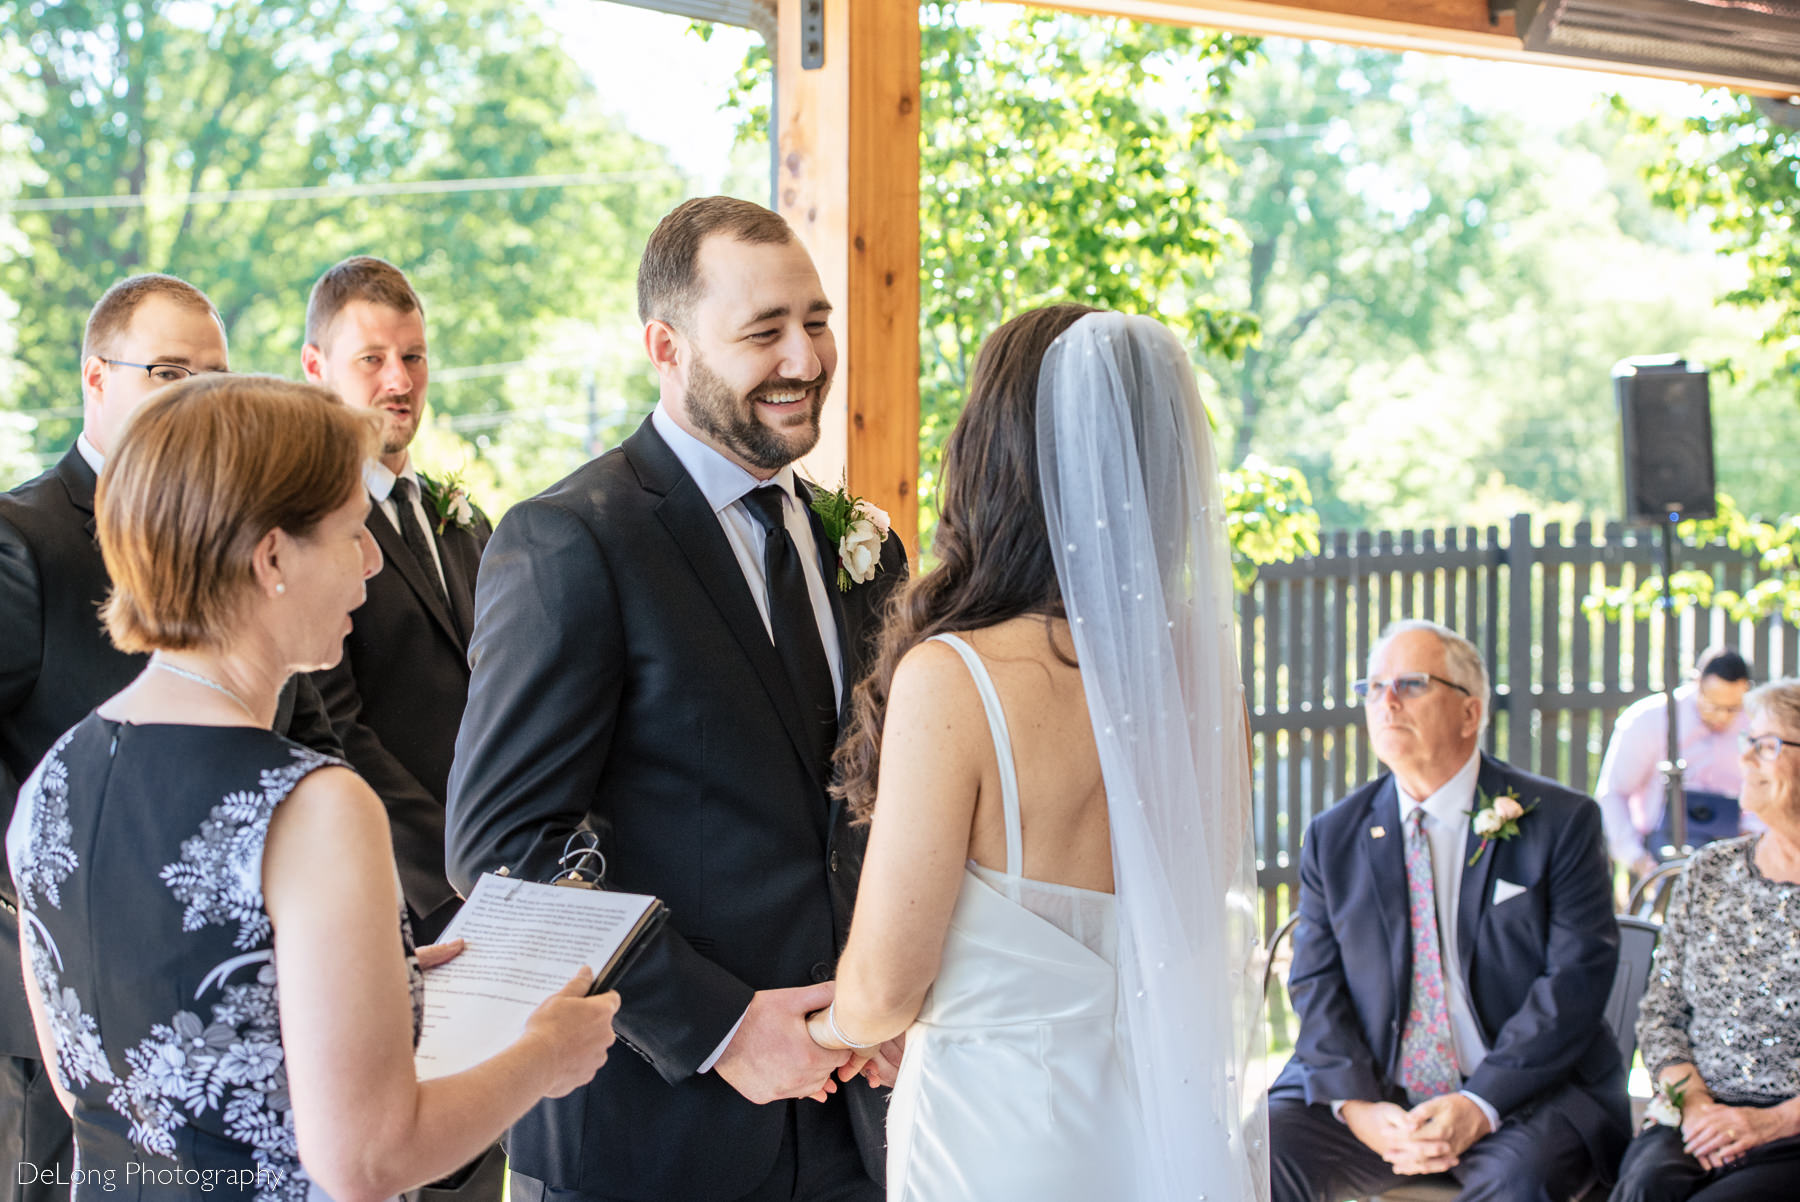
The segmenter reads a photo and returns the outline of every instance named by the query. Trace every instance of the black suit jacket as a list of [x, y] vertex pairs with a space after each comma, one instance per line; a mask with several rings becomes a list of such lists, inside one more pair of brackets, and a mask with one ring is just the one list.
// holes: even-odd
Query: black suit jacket
[[[753, 992], [831, 979], [847, 927], [866, 836], [827, 795], [828, 765], [806, 754], [799, 706], [720, 523], [697, 485], [648, 421], [624, 443], [504, 516], [487, 550], [478, 585], [470, 696], [451, 777], [448, 860], [452, 881], [466, 891], [480, 872], [502, 868], [540, 880], [552, 875], [569, 832], [585, 827], [598, 833], [611, 887], [661, 896], [673, 919], [625, 979], [616, 1030], [638, 1056], [620, 1050], [589, 1086], [537, 1107], [513, 1129], [507, 1144], [513, 1167], [557, 1187], [621, 1198], [707, 1201], [740, 1196], [772, 1171], [789, 1102], [755, 1107], [715, 1073], [695, 1073], [741, 1018]], [[875, 579], [833, 596], [847, 685], [863, 673], [881, 602], [904, 577], [907, 563], [898, 538], [887, 539]], [[857, 1080], [847, 1090], [869, 1174], [882, 1181], [884, 1097]], [[835, 552], [814, 520], [825, 580], [835, 577]]]
[[[1483, 755], [1477, 788], [1492, 799], [1512, 790], [1531, 811], [1519, 820], [1517, 838], [1492, 841], [1477, 861], [1463, 870], [1457, 920], [1459, 971], [1489, 1054], [1464, 1085], [1506, 1117], [1528, 1106], [1555, 1106], [1582, 1135], [1604, 1173], [1611, 1174], [1630, 1134], [1623, 1065], [1603, 1015], [1619, 956], [1609, 868], [1598, 807], [1591, 798]], [[1397, 788], [1390, 774], [1352, 793], [1313, 820], [1305, 834], [1289, 993], [1300, 1025], [1294, 1054], [1270, 1091], [1312, 1103], [1341, 1100], [1406, 1101], [1397, 1081], [1402, 1026], [1412, 993], [1409, 895]], [[1501, 882], [1524, 888], [1496, 905], [1493, 898]], [[1481, 844], [1471, 829], [1464, 864]]]
[[[142, 672], [148, 656], [124, 654], [112, 645], [97, 613], [111, 586], [95, 536], [95, 472], [73, 447], [52, 469], [0, 496], [0, 811], [0, 822], [9, 824], [20, 786], [58, 737]], [[16, 901], [9, 872], [0, 881], [0, 1054], [36, 1059], [39, 1052], [25, 998], [18, 953]], [[273, 729], [328, 754], [342, 755], [314, 687], [302, 676], [284, 686]]]
[[334, 729], [349, 762], [381, 798], [387, 809], [405, 899], [419, 919], [428, 919], [456, 897], [444, 872], [444, 809], [456, 738], [468, 692], [467, 646], [473, 625], [475, 581], [481, 554], [491, 532], [486, 516], [477, 511], [471, 529], [446, 524], [442, 533], [426, 528], [438, 547], [449, 604], [445, 605], [389, 518], [376, 505], [371, 508], [366, 524], [384, 556], [384, 568], [368, 581], [366, 602], [352, 615], [352, 628], [339, 666], [313, 675]]

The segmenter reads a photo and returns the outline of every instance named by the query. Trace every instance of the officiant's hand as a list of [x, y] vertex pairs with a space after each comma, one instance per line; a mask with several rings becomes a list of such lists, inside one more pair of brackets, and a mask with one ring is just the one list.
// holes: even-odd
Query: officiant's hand
[[589, 997], [595, 979], [592, 970], [584, 965], [564, 987], [539, 1005], [527, 1021], [519, 1042], [532, 1041], [550, 1072], [543, 1090], [544, 1097], [558, 1098], [590, 1082], [607, 1060], [607, 1050], [614, 1041], [613, 1019], [622, 1001], [617, 990]]
[[421, 970], [429, 970], [440, 966], [455, 958], [465, 950], [466, 944], [463, 939], [459, 938], [445, 942], [425, 945], [415, 948], [415, 956]]
[[822, 1102], [838, 1087], [832, 1074], [849, 1059], [847, 1052], [821, 1049], [807, 1032], [806, 1015], [831, 1003], [835, 983], [829, 982], [802, 987], [755, 992], [735, 1035], [713, 1069], [750, 1102], [761, 1104], [787, 1098], [809, 1097]]

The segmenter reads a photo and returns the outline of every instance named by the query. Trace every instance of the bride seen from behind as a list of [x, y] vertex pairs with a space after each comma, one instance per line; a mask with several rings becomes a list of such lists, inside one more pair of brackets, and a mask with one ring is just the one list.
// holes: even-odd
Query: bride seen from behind
[[896, 595], [875, 668], [857, 688], [853, 726], [839, 753], [845, 797], [873, 829], [833, 1005], [809, 1025], [820, 1045], [870, 1054], [902, 1032], [906, 1043], [888, 1119], [890, 1202], [1020, 1199], [1267, 1199], [1266, 1125], [1253, 1069], [1262, 1049], [1248, 776], [1223, 524], [1209, 430], [1186, 355], [1172, 334], [1155, 321], [1067, 305], [1031, 311], [1000, 327], [980, 351], [966, 408], [946, 447], [936, 551], [941, 565]]

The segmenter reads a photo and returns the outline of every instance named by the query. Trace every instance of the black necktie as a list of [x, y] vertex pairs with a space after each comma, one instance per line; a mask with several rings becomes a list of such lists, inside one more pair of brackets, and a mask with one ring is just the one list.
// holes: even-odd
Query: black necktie
[[807, 730], [819, 740], [815, 751], [821, 763], [828, 758], [837, 739], [837, 707], [835, 690], [808, 588], [799, 550], [784, 523], [783, 506], [787, 490], [780, 485], [756, 488], [744, 496], [743, 502], [765, 531], [764, 564], [767, 605], [773, 639], [803, 714], [808, 717]]
[[415, 485], [409, 478], [401, 477], [396, 480], [391, 494], [397, 512], [399, 529], [404, 543], [431, 584], [438, 599], [448, 607], [448, 598], [427, 534], [419, 522], [412, 498]]

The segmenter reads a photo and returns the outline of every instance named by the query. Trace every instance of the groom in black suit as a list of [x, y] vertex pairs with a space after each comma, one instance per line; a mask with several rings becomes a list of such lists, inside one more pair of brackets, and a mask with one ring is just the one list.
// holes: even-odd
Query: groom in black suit
[[[111, 585], [95, 536], [94, 504], [98, 473], [132, 413], [162, 385], [198, 372], [228, 370], [226, 338], [216, 310], [201, 291], [173, 276], [146, 273], [118, 282], [103, 295], [88, 317], [82, 348], [83, 431], [54, 468], [0, 496], [0, 809], [0, 824], [9, 823], [21, 784], [59, 736], [143, 671], [148, 657], [117, 651], [97, 615]], [[0, 873], [0, 1169], [14, 1198], [68, 1197], [72, 1130], [44, 1071], [20, 973], [16, 905], [9, 874]], [[315, 690], [305, 677], [295, 677], [283, 689], [273, 729], [328, 754], [341, 755]]]
[[607, 860], [607, 886], [663, 897], [673, 921], [624, 980], [617, 1032], [639, 1055], [615, 1057], [590, 1086], [535, 1108], [508, 1137], [514, 1199], [699, 1201], [881, 1198], [883, 1099], [859, 1078], [834, 1089], [832, 1074], [845, 1057], [813, 1045], [803, 1020], [830, 1001], [836, 955], [847, 927], [864, 836], [826, 792], [842, 702], [862, 671], [881, 601], [907, 569], [898, 539], [885, 539], [878, 573], [839, 591], [836, 553], [791, 463], [817, 443], [819, 414], [837, 361], [827, 301], [810, 258], [781, 217], [748, 202], [712, 197], [681, 204], [653, 232], [639, 267], [639, 310], [661, 391], [659, 407], [627, 441], [504, 517], [486, 553], [478, 586], [470, 697], [451, 778], [448, 857], [452, 880], [465, 891], [483, 870], [549, 878], [571, 833], [591, 830]]
[[[1269, 1093], [1274, 1202], [1325, 1202], [1380, 1193], [1415, 1175], [1449, 1171], [1461, 1184], [1460, 1202], [1568, 1202], [1597, 1180], [1610, 1180], [1630, 1133], [1623, 1065], [1603, 1014], [1617, 965], [1617, 938], [1600, 813], [1591, 799], [1478, 752], [1489, 695], [1487, 672], [1474, 645], [1435, 623], [1407, 621], [1387, 629], [1371, 654], [1364, 692], [1371, 743], [1391, 773], [1352, 793], [1311, 822], [1303, 842], [1299, 909], [1289, 990], [1300, 1025], [1294, 1054]], [[1490, 834], [1491, 825], [1510, 813], [1512, 824]]]

